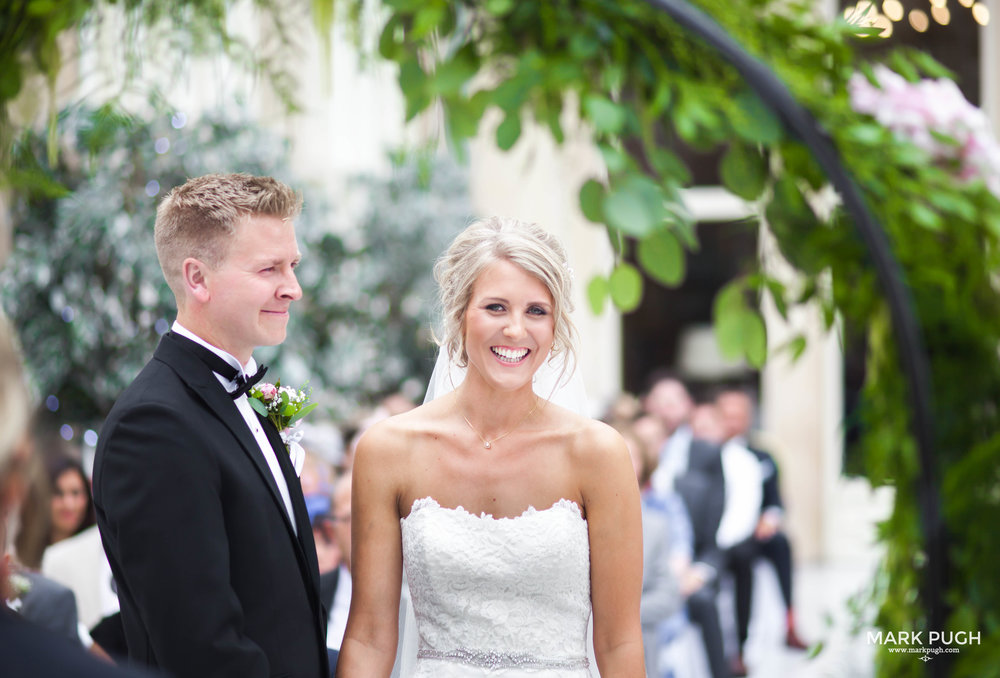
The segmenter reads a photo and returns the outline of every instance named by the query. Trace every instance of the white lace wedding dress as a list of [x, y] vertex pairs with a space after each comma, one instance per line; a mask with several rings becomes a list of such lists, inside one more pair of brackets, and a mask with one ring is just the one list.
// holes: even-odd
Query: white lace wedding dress
[[416, 619], [419, 644], [414, 677], [421, 678], [589, 678], [587, 640], [590, 605], [589, 543], [587, 525], [576, 503], [563, 499], [544, 511], [530, 508], [519, 517], [495, 519], [487, 514], [477, 516], [462, 509], [441, 507], [433, 498], [415, 500], [409, 515], [401, 521], [404, 566]]

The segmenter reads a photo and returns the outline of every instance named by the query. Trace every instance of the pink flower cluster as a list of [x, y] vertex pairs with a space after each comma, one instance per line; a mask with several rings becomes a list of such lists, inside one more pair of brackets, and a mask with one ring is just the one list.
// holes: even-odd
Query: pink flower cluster
[[[874, 86], [862, 73], [854, 73], [848, 84], [852, 107], [859, 112], [869, 114], [899, 137], [907, 139], [937, 159], [958, 164], [960, 178], [967, 180], [981, 179], [993, 194], [1000, 198], [1000, 148], [992, 132], [989, 121], [983, 112], [968, 102], [954, 82], [947, 79], [930, 80], [925, 79], [913, 84], [885, 66], [879, 65], [873, 70], [880, 86]], [[932, 132], [950, 138], [953, 143], [938, 138]]]

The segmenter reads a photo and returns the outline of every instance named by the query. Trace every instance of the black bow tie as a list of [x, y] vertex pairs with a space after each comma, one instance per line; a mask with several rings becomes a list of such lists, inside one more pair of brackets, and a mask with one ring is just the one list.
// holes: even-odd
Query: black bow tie
[[266, 366], [261, 365], [253, 375], [245, 376], [235, 367], [218, 355], [200, 344], [174, 332], [169, 332], [172, 337], [181, 341], [185, 346], [195, 354], [216, 373], [236, 384], [237, 389], [229, 393], [234, 400], [245, 394], [262, 379], [267, 370]]
[[255, 385], [262, 380], [268, 368], [265, 366], [261, 365], [254, 374], [248, 376], [241, 374], [234, 379], [237, 387], [234, 391], [230, 392], [231, 397], [234, 400], [247, 393]]

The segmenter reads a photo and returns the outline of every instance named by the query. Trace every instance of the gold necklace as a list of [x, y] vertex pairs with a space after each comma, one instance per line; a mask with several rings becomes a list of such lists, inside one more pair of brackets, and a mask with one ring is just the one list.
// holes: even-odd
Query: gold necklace
[[485, 449], [491, 449], [493, 444], [497, 441], [511, 433], [521, 426], [534, 412], [538, 408], [539, 398], [536, 396], [534, 405], [529, 412], [516, 423], [512, 428], [490, 440], [486, 439], [473, 425], [467, 417], [463, 414], [461, 415], [469, 427], [481, 440]]

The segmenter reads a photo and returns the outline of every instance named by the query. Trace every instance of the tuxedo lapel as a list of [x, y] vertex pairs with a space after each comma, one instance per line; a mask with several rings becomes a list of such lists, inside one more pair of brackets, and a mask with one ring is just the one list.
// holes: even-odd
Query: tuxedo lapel
[[[276, 482], [257, 442], [230, 395], [218, 380], [210, 368], [193, 353], [187, 350], [179, 340], [168, 334], [163, 337], [154, 357], [171, 366], [179, 376], [203, 401], [205, 405], [216, 417], [222, 421], [239, 442], [242, 451], [256, 468], [261, 478], [268, 487], [277, 507], [284, 519], [288, 529], [292, 532], [292, 525]], [[280, 464], [282, 455], [278, 455]]]
[[304, 557], [310, 580], [318, 587], [318, 563], [315, 546], [312, 540], [312, 530], [302, 493], [300, 480], [296, 475], [286, 447], [275, 427], [270, 421], [263, 420], [262, 424], [269, 440], [274, 450], [287, 485], [295, 518], [299, 546]]

